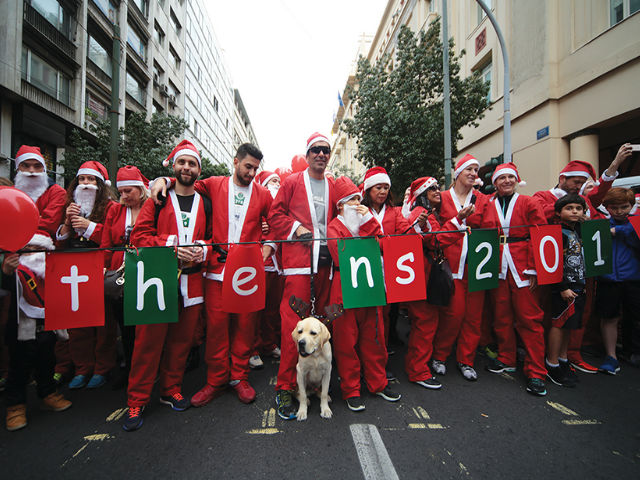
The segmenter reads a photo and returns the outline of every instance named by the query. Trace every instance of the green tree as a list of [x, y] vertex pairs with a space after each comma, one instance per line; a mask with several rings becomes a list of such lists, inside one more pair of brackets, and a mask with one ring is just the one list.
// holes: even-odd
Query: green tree
[[[124, 128], [120, 128], [118, 150], [118, 168], [128, 164], [137, 166], [146, 177], [150, 179], [169, 174], [171, 170], [162, 166], [162, 162], [180, 140], [188, 124], [181, 117], [155, 113], [148, 122], [143, 113], [133, 113], [127, 118]], [[80, 165], [84, 162], [90, 160], [97, 160], [106, 165], [109, 159], [110, 139], [110, 131], [109, 120], [94, 119], [95, 125], [90, 127], [90, 131], [96, 138], [91, 140], [78, 129], [74, 129], [70, 136], [70, 146], [62, 163], [65, 170], [65, 179], [68, 183], [75, 175]], [[209, 159], [203, 157], [202, 177], [207, 177], [213, 175], [229, 175], [229, 171], [226, 165], [213, 165]]]
[[358, 174], [352, 169], [346, 166], [338, 165], [331, 169], [331, 170], [336, 179], [341, 176], [345, 176], [351, 179], [356, 186], [357, 186], [363, 181], [362, 176]]
[[[414, 178], [427, 175], [442, 179], [444, 154], [443, 137], [444, 126], [443, 113], [443, 100], [442, 43], [440, 39], [440, 19], [438, 18], [425, 30], [414, 34], [406, 25], [400, 28], [395, 60], [386, 56], [373, 65], [365, 58], [361, 57], [358, 63], [355, 86], [349, 89], [348, 94], [354, 103], [355, 117], [345, 120], [342, 127], [346, 133], [356, 138], [358, 147], [357, 158], [369, 167], [376, 165], [386, 168], [391, 178], [394, 192], [401, 194]], [[457, 155], [456, 142], [461, 139], [460, 129], [467, 125], [476, 126], [488, 105], [486, 100], [489, 87], [477, 73], [464, 79], [460, 78], [460, 60], [465, 52], [455, 55], [454, 44], [450, 39], [449, 46], [450, 71], [452, 154]]]

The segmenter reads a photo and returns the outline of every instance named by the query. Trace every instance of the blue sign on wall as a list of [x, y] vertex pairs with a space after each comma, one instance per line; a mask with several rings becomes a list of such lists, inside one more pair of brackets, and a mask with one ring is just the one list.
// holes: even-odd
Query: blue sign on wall
[[547, 126], [537, 131], [536, 136], [537, 136], [537, 140], [539, 140], [549, 135], [549, 126]]

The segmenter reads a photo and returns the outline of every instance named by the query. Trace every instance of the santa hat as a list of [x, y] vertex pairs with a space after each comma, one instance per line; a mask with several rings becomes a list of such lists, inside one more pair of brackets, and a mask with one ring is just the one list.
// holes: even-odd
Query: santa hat
[[116, 186], [118, 188], [130, 186], [136, 186], [146, 188], [148, 188], [149, 181], [140, 171], [137, 167], [129, 165], [120, 168], [117, 173]]
[[92, 175], [98, 178], [104, 182], [108, 186], [112, 185], [108, 177], [108, 173], [106, 167], [99, 162], [95, 161], [87, 161], [82, 164], [79, 169], [76, 176], [77, 177], [80, 175]]
[[44, 233], [40, 233], [36, 232], [32, 238], [28, 241], [27, 245], [39, 247], [43, 249], [50, 250], [54, 250], [54, 245], [52, 239], [48, 234]]
[[466, 154], [456, 163], [453, 177], [454, 181], [460, 173], [466, 168], [471, 165], [479, 165], [478, 160], [470, 154]]
[[167, 167], [171, 162], [171, 164], [175, 163], [176, 159], [183, 155], [189, 155], [197, 159], [199, 165], [201, 168], [201, 159], [197, 149], [191, 142], [187, 140], [183, 140], [174, 148], [167, 158], [163, 161], [162, 166]]
[[409, 197], [407, 202], [410, 206], [414, 204], [415, 199], [423, 193], [432, 186], [437, 185], [437, 180], [432, 177], [422, 177], [413, 181], [410, 187]]
[[42, 154], [39, 147], [30, 146], [22, 145], [18, 150], [16, 154], [15, 161], [16, 168], [20, 163], [26, 160], [34, 159], [39, 161], [46, 170], [46, 163]]
[[335, 196], [338, 199], [336, 203], [338, 205], [344, 203], [348, 201], [356, 196], [362, 198], [361, 193], [351, 179], [345, 176], [340, 176], [342, 177], [337, 178], [334, 184], [334, 188]]
[[257, 174], [254, 180], [257, 183], [264, 187], [266, 187], [267, 184], [271, 179], [276, 178], [280, 179], [280, 177], [277, 173], [269, 171], [263, 170]]
[[504, 163], [496, 166], [496, 167], [492, 176], [492, 184], [495, 184], [497, 178], [503, 175], [513, 175], [516, 177], [519, 186], [525, 186], [526, 182], [522, 181], [519, 175], [516, 165], [513, 163]]
[[596, 179], [597, 176], [593, 167], [590, 163], [584, 161], [576, 160], [572, 160], [561, 170], [559, 176], [567, 176], [565, 177], [578, 176], [588, 178]]
[[384, 168], [376, 166], [369, 169], [365, 174], [363, 185], [363, 190], [365, 191], [378, 184], [387, 184], [391, 187], [391, 181], [389, 176]]
[[305, 150], [308, 154], [309, 149], [317, 142], [321, 141], [325, 142], [330, 145], [329, 138], [324, 135], [317, 132], [315, 132], [308, 138], [307, 143], [306, 150]]

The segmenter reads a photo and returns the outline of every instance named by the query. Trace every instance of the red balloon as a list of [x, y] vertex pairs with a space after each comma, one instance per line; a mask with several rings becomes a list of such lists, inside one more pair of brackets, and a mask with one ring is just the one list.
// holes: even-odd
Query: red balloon
[[286, 178], [293, 173], [291, 169], [279, 167], [275, 169], [275, 173], [276, 173], [280, 176], [280, 180], [282, 184]]
[[303, 155], [296, 155], [292, 158], [291, 163], [291, 167], [293, 172], [300, 172], [305, 170], [308, 166], [306, 159]]
[[0, 249], [11, 251], [16, 251], [24, 247], [33, 236], [37, 229], [39, 218], [39, 212], [35, 204], [27, 194], [13, 187], [3, 186], [0, 189], [0, 218], [2, 218], [4, 227], [0, 233]]

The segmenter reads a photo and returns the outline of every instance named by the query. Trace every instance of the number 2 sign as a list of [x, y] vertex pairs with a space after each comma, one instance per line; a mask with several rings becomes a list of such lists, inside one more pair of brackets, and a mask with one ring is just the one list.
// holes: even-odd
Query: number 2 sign
[[468, 267], [468, 291], [472, 292], [497, 288], [500, 262], [498, 234], [498, 230], [476, 230], [471, 233], [468, 238]]

